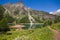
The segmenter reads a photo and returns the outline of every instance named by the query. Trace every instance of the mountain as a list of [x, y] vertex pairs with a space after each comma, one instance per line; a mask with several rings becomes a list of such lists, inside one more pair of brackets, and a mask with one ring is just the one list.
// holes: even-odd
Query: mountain
[[55, 15], [60, 16], [60, 9], [56, 10], [55, 12], [51, 12], [49, 13]]
[[[34, 10], [25, 6], [23, 3], [19, 2], [15, 4], [7, 3], [7, 4], [3, 5], [4, 8], [5, 8], [5, 14], [8, 14], [17, 20], [19, 20], [19, 22], [21, 22], [21, 23], [26, 22], [28, 23], [33, 20], [33, 22], [41, 22], [42, 20], [53, 20], [56, 19], [58, 16], [53, 15], [48, 13], [48, 12], [45, 12], [45, 11], [38, 11], [38, 10]], [[35, 20], [35, 21], [34, 21]], [[41, 20], [41, 21], [40, 21]]]

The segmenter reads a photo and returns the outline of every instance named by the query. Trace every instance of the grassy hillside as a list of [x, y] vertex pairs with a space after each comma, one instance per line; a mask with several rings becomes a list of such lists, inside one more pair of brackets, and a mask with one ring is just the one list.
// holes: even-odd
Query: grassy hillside
[[[9, 31], [9, 32], [5, 34], [0, 34], [0, 40], [13, 40], [17, 38], [20, 40], [20, 39], [29, 40], [53, 40], [53, 34], [51, 30], [46, 27], [43, 28], [39, 29], [41, 28], [30, 30], [25, 30], [13, 31]], [[11, 35], [7, 34], [10, 33], [11, 33]], [[18, 36], [19, 36], [19, 37], [18, 38]]]
[[50, 27], [57, 30], [60, 31], [60, 22], [55, 24], [54, 24]]

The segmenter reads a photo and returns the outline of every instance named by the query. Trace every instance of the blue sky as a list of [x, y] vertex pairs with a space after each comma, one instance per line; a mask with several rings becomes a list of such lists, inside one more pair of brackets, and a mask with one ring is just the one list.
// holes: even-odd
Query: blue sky
[[[50, 12], [55, 11], [59, 9], [60, 9], [60, 0], [22, 0], [25, 6], [29, 7], [36, 10], [40, 10]], [[0, 4], [4, 4], [9, 2], [14, 3], [18, 2], [18, 0], [0, 0]]]

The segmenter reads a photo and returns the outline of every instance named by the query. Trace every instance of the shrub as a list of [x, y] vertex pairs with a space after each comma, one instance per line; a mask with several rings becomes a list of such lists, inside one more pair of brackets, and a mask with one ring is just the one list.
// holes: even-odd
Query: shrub
[[10, 30], [8, 25], [7, 22], [6, 18], [3, 18], [0, 22], [0, 32], [5, 32]]

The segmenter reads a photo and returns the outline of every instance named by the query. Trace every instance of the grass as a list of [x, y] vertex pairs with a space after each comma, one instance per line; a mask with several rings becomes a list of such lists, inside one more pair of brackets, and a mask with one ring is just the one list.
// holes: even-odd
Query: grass
[[39, 29], [35, 29], [33, 33], [28, 35], [29, 39], [30, 40], [53, 40], [52, 34], [53, 35], [51, 31], [51, 30], [46, 27], [45, 28]]
[[[3, 39], [8, 40], [13, 40], [19, 36], [20, 37], [22, 37], [23, 38], [18, 38], [20, 39], [29, 40], [53, 40], [53, 36], [52, 38], [53, 34], [52, 31], [46, 27], [42, 28], [39, 28], [31, 30], [23, 30], [15, 31], [11, 31], [9, 32], [13, 34], [9, 35], [6, 34], [8, 33], [4, 34], [0, 34], [0, 40], [5, 40]], [[21, 36], [23, 36], [24, 34], [25, 38], [23, 37]]]
[[54, 24], [50, 27], [57, 30], [60, 31], [60, 22], [55, 24]]
[[13, 33], [11, 35], [7, 35], [7, 33], [6, 34], [2, 34], [2, 36], [0, 33], [0, 40], [6, 39], [7, 40], [13, 40], [15, 37], [25, 35], [29, 34], [29, 31], [25, 30], [26, 31], [21, 30], [23, 31], [13, 31], [7, 32], [9, 33]]

